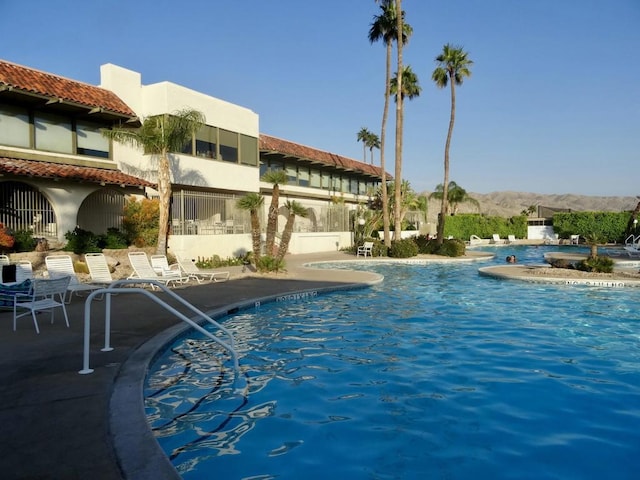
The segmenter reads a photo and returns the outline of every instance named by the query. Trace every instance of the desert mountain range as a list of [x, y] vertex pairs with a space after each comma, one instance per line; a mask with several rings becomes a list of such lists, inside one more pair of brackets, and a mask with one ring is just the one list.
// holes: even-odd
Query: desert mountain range
[[[504, 191], [485, 194], [469, 193], [470, 196], [478, 201], [480, 205], [479, 212], [477, 207], [469, 203], [459, 204], [458, 213], [479, 213], [504, 217], [509, 217], [517, 215], [531, 206], [567, 209], [574, 211], [632, 211], [640, 200], [633, 196], [592, 196], [569, 194], [542, 194], [521, 192]], [[439, 209], [439, 200], [430, 200], [429, 205], [429, 221], [436, 221]]]

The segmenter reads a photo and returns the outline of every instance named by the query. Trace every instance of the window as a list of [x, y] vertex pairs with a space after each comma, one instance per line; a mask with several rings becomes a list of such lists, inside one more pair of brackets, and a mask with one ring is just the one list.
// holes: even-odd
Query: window
[[295, 165], [286, 165], [285, 169], [287, 176], [287, 183], [290, 185], [297, 185], [297, 170]]
[[99, 125], [86, 122], [78, 122], [76, 126], [77, 146], [77, 154], [105, 158], [109, 158], [109, 140], [101, 134]]
[[318, 170], [313, 170], [313, 168], [310, 172], [310, 186], [316, 188], [321, 188], [321, 180], [322, 182], [321, 172]]
[[241, 163], [254, 166], [258, 164], [258, 140], [257, 138], [244, 135], [240, 134], [240, 143]]
[[196, 142], [196, 156], [215, 159], [217, 158], [217, 128], [210, 126], [203, 126], [196, 134], [195, 144]]
[[29, 115], [27, 110], [21, 108], [5, 106], [0, 106], [0, 145], [9, 145], [19, 147], [30, 147]]
[[73, 147], [71, 123], [70, 119], [57, 115], [41, 113], [37, 113], [34, 118], [35, 136], [35, 145], [37, 149], [65, 153], [73, 154]]
[[238, 134], [227, 130], [219, 129], [220, 141], [220, 154], [223, 161], [238, 163]]
[[322, 188], [327, 190], [331, 189], [332, 184], [332, 180], [331, 175], [327, 172], [323, 172], [322, 175]]
[[309, 185], [309, 179], [310, 175], [309, 173], [309, 169], [304, 167], [300, 167], [298, 171], [298, 184], [299, 186], [308, 187]]

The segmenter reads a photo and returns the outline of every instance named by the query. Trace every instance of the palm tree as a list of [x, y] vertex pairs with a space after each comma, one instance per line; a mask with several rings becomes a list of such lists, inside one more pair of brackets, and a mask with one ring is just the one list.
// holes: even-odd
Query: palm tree
[[366, 163], [366, 155], [367, 143], [369, 138], [372, 133], [365, 127], [362, 127], [358, 133], [357, 136], [357, 141], [362, 142], [363, 142], [363, 162]]
[[375, 148], [380, 149], [380, 141], [379, 137], [375, 134], [371, 132], [370, 132], [365, 143], [368, 148], [369, 148], [370, 152], [370, 163], [373, 164], [373, 149]]
[[277, 256], [277, 263], [282, 262], [287, 251], [291, 239], [295, 218], [296, 216], [307, 217], [309, 211], [299, 203], [293, 200], [285, 202], [285, 206], [288, 211], [287, 221], [284, 228]]
[[[405, 34], [404, 23], [404, 12], [402, 9], [401, 0], [395, 0], [396, 4], [396, 11], [401, 13], [396, 16], [396, 26], [397, 66], [396, 71], [402, 73], [397, 76], [396, 91], [400, 93], [396, 98], [396, 126], [395, 159], [395, 187], [396, 189], [394, 199], [395, 211], [401, 211], [402, 156], [403, 146], [403, 122], [404, 118], [403, 111], [404, 100], [403, 95], [405, 91], [403, 87], [404, 76], [403, 59], [404, 38]], [[394, 238], [399, 241], [401, 234], [401, 221], [398, 215], [394, 220]]]
[[[479, 208], [480, 206], [479, 202], [468, 194], [466, 190], [458, 185], [453, 181], [449, 182], [447, 197], [448, 196], [447, 202], [448, 206], [446, 214], [447, 216], [449, 213], [449, 206], [452, 207], [454, 215], [458, 212], [458, 206], [462, 203], [470, 203]], [[444, 189], [443, 184], [438, 184], [434, 192], [429, 196], [432, 198], [442, 200], [444, 193]]]
[[145, 154], [157, 156], [159, 160], [157, 178], [157, 188], [159, 196], [159, 225], [157, 249], [157, 254], [166, 254], [172, 188], [171, 184], [170, 161], [170, 153], [181, 152], [184, 147], [204, 124], [205, 120], [203, 113], [192, 109], [185, 109], [169, 114], [151, 116], [145, 119], [141, 127], [136, 129], [128, 128], [115, 128], [111, 130], [102, 130], [102, 134], [107, 138], [126, 145], [142, 148]]
[[259, 193], [249, 193], [237, 199], [236, 205], [239, 209], [251, 212], [250, 213], [251, 225], [251, 232], [254, 260], [254, 261], [257, 266], [261, 255], [261, 230], [260, 225], [259, 212], [264, 202], [264, 198]]
[[[408, 65], [404, 67], [402, 75], [402, 97], [410, 100], [420, 95], [422, 89], [419, 85], [419, 81], [417, 75], [412, 71], [411, 67]], [[397, 71], [395, 75], [391, 80], [390, 85], [390, 90], [397, 100], [398, 84], [399, 85]]]
[[266, 232], [265, 250], [266, 254], [272, 256], [274, 253], [274, 245], [278, 227], [278, 217], [280, 190], [279, 185], [287, 183], [287, 175], [285, 170], [269, 170], [262, 176], [261, 180], [272, 184], [273, 186], [271, 198], [271, 202], [269, 207]]
[[468, 54], [460, 47], [445, 44], [442, 53], [436, 57], [437, 67], [432, 74], [432, 78], [439, 88], [443, 88], [450, 84], [451, 88], [451, 112], [444, 157], [444, 174], [442, 203], [437, 230], [437, 240], [438, 244], [442, 244], [444, 240], [444, 228], [448, 209], [447, 205], [448, 199], [449, 171], [449, 152], [451, 140], [455, 119], [455, 104], [456, 100], [455, 91], [455, 85], [462, 85], [464, 77], [471, 77], [470, 66], [474, 63], [468, 58]]
[[386, 64], [384, 104], [380, 142], [380, 163], [382, 174], [382, 180], [381, 184], [382, 190], [384, 242], [387, 247], [391, 246], [389, 232], [390, 228], [387, 185], [386, 180], [385, 153], [386, 125], [388, 115], [390, 90], [392, 47], [398, 36], [398, 31], [402, 31], [402, 40], [404, 45], [407, 41], [412, 32], [412, 28], [407, 24], [403, 22], [402, 26], [402, 30], [398, 30], [397, 10], [394, 0], [381, 1], [381, 7], [382, 12], [379, 16], [374, 16], [374, 21], [371, 25], [369, 32], [369, 39], [371, 43], [382, 40], [386, 48]]

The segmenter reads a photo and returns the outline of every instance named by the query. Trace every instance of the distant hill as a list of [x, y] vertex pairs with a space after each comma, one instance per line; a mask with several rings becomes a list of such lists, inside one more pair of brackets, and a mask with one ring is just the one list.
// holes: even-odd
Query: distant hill
[[[480, 205], [480, 209], [469, 203], [459, 205], [458, 213], [478, 213], [506, 217], [518, 215], [530, 206], [569, 209], [573, 211], [632, 211], [640, 200], [632, 196], [591, 196], [568, 194], [543, 194], [505, 191], [485, 194], [469, 193], [470, 196], [478, 201]], [[436, 222], [439, 209], [439, 201], [433, 199], [429, 204], [429, 222]]]

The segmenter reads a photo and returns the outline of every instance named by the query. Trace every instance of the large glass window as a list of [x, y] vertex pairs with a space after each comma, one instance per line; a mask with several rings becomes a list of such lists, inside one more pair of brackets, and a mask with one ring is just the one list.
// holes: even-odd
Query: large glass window
[[221, 129], [219, 130], [220, 144], [220, 154], [223, 161], [238, 163], [238, 135], [237, 133]]
[[322, 188], [328, 190], [332, 188], [332, 181], [331, 174], [327, 172], [323, 172], [322, 175]]
[[51, 114], [41, 113], [37, 113], [34, 118], [35, 134], [35, 145], [37, 149], [65, 153], [73, 153], [72, 131], [70, 119], [65, 117]]
[[196, 134], [196, 155], [201, 157], [217, 159], [217, 128], [210, 126], [203, 126]]
[[240, 134], [240, 143], [241, 163], [248, 165], [257, 165], [258, 161], [258, 138]]
[[27, 110], [21, 108], [6, 106], [0, 106], [0, 145], [6, 145], [29, 148], [30, 146], [29, 114]]
[[109, 158], [109, 140], [101, 134], [99, 125], [86, 122], [82, 122], [78, 121], [76, 125], [77, 147], [77, 153], [83, 155], [105, 158]]

